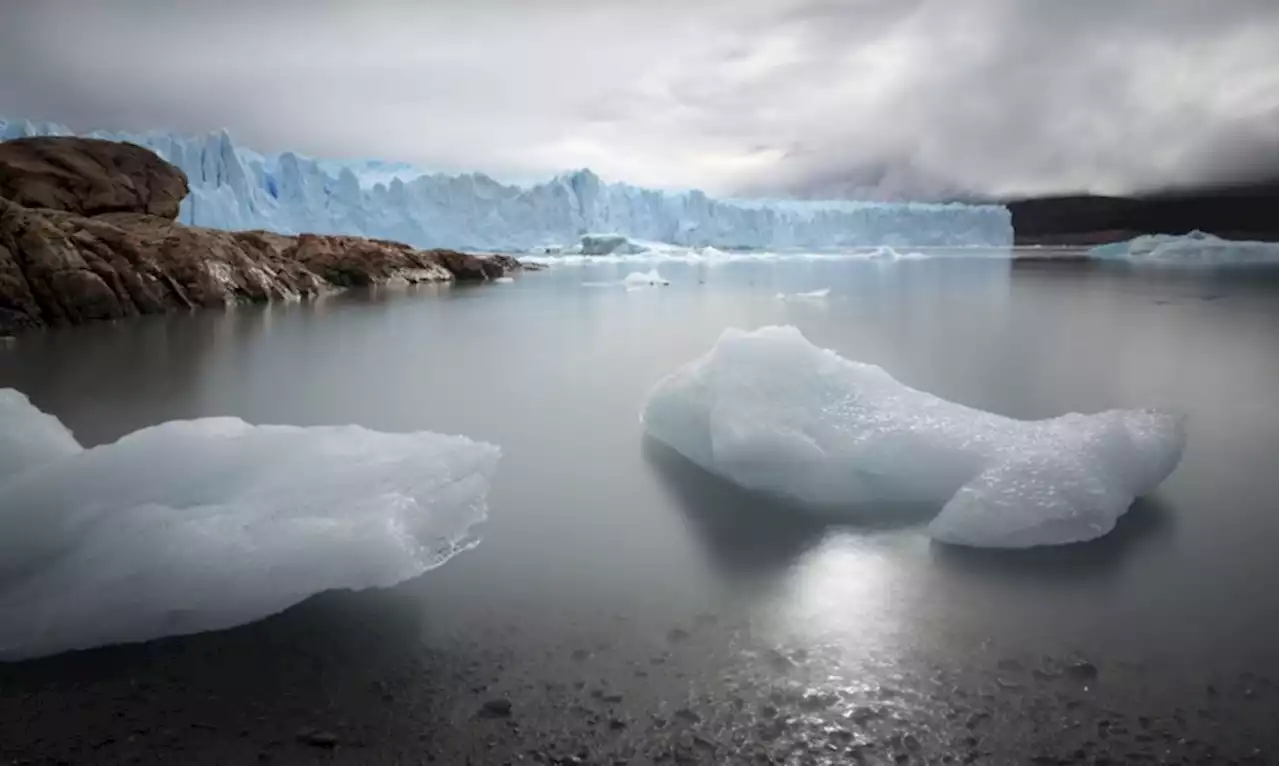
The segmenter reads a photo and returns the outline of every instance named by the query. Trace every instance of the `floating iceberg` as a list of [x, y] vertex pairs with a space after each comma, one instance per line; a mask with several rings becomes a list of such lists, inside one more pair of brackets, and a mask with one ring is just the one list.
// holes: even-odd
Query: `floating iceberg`
[[811, 301], [818, 300], [824, 300], [830, 295], [830, 288], [823, 288], [810, 291], [793, 293], [789, 294], [785, 293], [779, 293], [775, 294], [775, 298], [779, 300], [807, 300]]
[[622, 284], [629, 289], [636, 289], [645, 287], [664, 286], [669, 286], [670, 282], [661, 276], [656, 269], [645, 272], [631, 272], [622, 280]]
[[1242, 241], [1226, 240], [1201, 231], [1193, 231], [1185, 235], [1150, 234], [1137, 237], [1131, 240], [1094, 247], [1089, 252], [1092, 257], [1146, 263], [1198, 265], [1251, 264], [1275, 264], [1280, 262], [1280, 245], [1274, 242]]
[[471, 527], [486, 516], [486, 494], [500, 454], [497, 446], [431, 433], [379, 433], [356, 426], [315, 427], [255, 426], [230, 417], [175, 421], [136, 431], [110, 444], [82, 450], [57, 420], [39, 411], [17, 390], [0, 390], [0, 659], [15, 659], [67, 650], [224, 628], [266, 617], [321, 591], [389, 586], [427, 571], [474, 544]]
[[646, 432], [707, 470], [744, 487], [831, 509], [921, 503], [943, 506], [927, 530], [938, 541], [971, 546], [1016, 548], [1084, 541], [1106, 534], [1136, 498], [1154, 489], [1178, 464], [1186, 441], [1181, 417], [1149, 410], [1114, 410], [1092, 415], [1072, 414], [1041, 421], [1020, 421], [962, 406], [904, 386], [879, 367], [854, 362], [812, 345], [794, 327], [765, 327], [753, 332], [728, 329], [709, 353], [678, 369], [655, 385], [641, 414]]
[[[865, 246], [1010, 246], [1014, 240], [1010, 212], [1002, 205], [715, 199], [700, 191], [666, 192], [603, 181], [589, 170], [577, 170], [531, 186], [507, 185], [478, 172], [454, 176], [416, 172], [411, 165], [366, 160], [347, 162], [309, 159], [291, 152], [265, 155], [240, 146], [225, 131], [194, 137], [165, 133], [134, 134], [95, 132], [90, 137], [131, 142], [149, 148], [187, 173], [191, 191], [179, 213], [183, 223], [226, 229], [264, 229], [285, 233], [349, 234], [401, 241], [415, 246], [487, 251], [551, 252], [577, 241], [584, 232], [615, 232], [624, 250], [654, 241], [688, 248], [789, 249], [841, 249]], [[23, 120], [0, 120], [0, 138], [71, 134], [63, 125]]]
[[592, 255], [608, 255], [612, 254], [625, 255], [632, 255], [647, 252], [651, 249], [645, 245], [631, 240], [623, 235], [615, 234], [599, 234], [595, 235], [583, 235], [578, 245], [566, 251], [571, 254]]

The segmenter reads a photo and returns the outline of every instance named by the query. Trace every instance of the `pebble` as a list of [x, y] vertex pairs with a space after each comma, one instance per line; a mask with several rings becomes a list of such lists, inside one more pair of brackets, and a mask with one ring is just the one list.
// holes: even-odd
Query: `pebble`
[[1097, 678], [1099, 672], [1097, 667], [1092, 663], [1085, 661], [1080, 661], [1070, 665], [1065, 668], [1065, 673], [1070, 677], [1077, 680], [1091, 680]]
[[509, 700], [502, 698], [496, 698], [484, 702], [480, 710], [481, 715], [487, 717], [506, 717], [512, 714], [512, 704]]
[[335, 748], [338, 742], [338, 737], [331, 732], [314, 729], [304, 729], [298, 732], [297, 737], [298, 741], [313, 747], [324, 748]]

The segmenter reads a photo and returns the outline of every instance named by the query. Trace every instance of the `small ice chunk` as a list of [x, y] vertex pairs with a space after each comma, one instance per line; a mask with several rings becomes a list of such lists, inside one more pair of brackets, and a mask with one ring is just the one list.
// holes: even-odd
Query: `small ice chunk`
[[636, 242], [624, 235], [618, 234], [586, 234], [581, 236], [579, 244], [575, 249], [579, 253], [583, 255], [627, 255], [643, 253], [648, 249], [644, 244]]
[[782, 293], [777, 293], [774, 297], [780, 300], [821, 300], [826, 299], [830, 293], [830, 288], [824, 288], [805, 292], [800, 292], [788, 294]]
[[632, 272], [625, 277], [622, 284], [629, 289], [654, 286], [667, 286], [671, 283], [662, 277], [655, 268], [647, 272]]
[[232, 417], [174, 421], [136, 431], [115, 442], [85, 450], [61, 442], [62, 454], [50, 457], [57, 421], [28, 404], [18, 392], [4, 389], [0, 433], [45, 434], [48, 438], [19, 442], [41, 451], [37, 465], [0, 480], [0, 659], [12, 659], [88, 647], [224, 628], [266, 617], [321, 591], [389, 586], [434, 568], [477, 542], [470, 529], [486, 516], [486, 494], [500, 454], [496, 446], [428, 432], [380, 433], [357, 426], [254, 426]]
[[497, 284], [509, 284], [515, 282], [514, 278], [507, 276], [494, 278], [493, 282]]
[[1106, 534], [1137, 497], [1151, 491], [1176, 467], [1186, 442], [1182, 417], [1150, 410], [1114, 410], [1091, 415], [1072, 414], [1041, 421], [1020, 421], [959, 405], [903, 385], [877, 366], [851, 361], [809, 343], [795, 327], [765, 327], [754, 332], [727, 329], [710, 352], [668, 375], [653, 388], [641, 416], [646, 432], [700, 466], [746, 488], [834, 509], [897, 503], [928, 503], [943, 506], [927, 530], [936, 540], [963, 545], [1014, 548], [1079, 542]]

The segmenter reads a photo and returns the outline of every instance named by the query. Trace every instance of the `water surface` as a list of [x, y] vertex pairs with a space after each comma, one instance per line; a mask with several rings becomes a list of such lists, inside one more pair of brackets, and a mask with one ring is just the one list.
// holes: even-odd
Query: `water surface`
[[[288, 762], [317, 752], [292, 740], [298, 725], [335, 729], [346, 745], [324, 755], [341, 761], [383, 763], [441, 754], [445, 762], [500, 763], [515, 756], [716, 762], [751, 752], [794, 763], [955, 756], [1000, 763], [1045, 757], [1276, 758], [1277, 603], [1277, 297], [1275, 268], [1177, 271], [1099, 264], [1012, 263], [998, 259], [936, 258], [893, 262], [827, 260], [658, 266], [672, 286], [631, 291], [612, 285], [634, 267], [602, 264], [525, 274], [509, 285], [427, 288], [336, 296], [313, 303], [156, 317], [23, 336], [0, 350], [0, 385], [20, 388], [89, 446], [167, 419], [233, 414], [254, 423], [355, 424], [390, 431], [427, 429], [492, 441], [504, 450], [480, 547], [390, 592], [326, 596], [256, 625], [220, 633], [96, 651], [0, 668], [1, 755], [169, 754], [192, 747], [213, 763], [265, 755]], [[971, 551], [932, 544], [919, 517], [851, 527], [812, 517], [724, 485], [643, 436], [637, 415], [649, 386], [676, 366], [706, 351], [724, 328], [782, 323], [847, 357], [881, 365], [905, 383], [974, 407], [1024, 419], [1124, 407], [1166, 406], [1189, 414], [1189, 447], [1178, 470], [1103, 540], [1066, 548], [1017, 552]], [[496, 695], [515, 701], [510, 720], [474, 719], [478, 704]], [[826, 300], [779, 301], [774, 295], [831, 288]], [[70, 723], [90, 733], [68, 743], [55, 732]], [[130, 740], [120, 717], [145, 721]]]

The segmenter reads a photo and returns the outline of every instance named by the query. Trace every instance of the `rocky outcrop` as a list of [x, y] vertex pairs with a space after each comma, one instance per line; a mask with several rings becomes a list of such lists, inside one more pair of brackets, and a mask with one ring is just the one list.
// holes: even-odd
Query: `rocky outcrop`
[[[0, 144], [0, 321], [0, 334], [36, 327], [134, 316], [181, 308], [226, 306], [233, 303], [295, 300], [346, 287], [492, 279], [522, 266], [511, 256], [485, 257], [445, 250], [418, 250], [401, 243], [348, 236], [310, 235], [289, 236], [263, 231], [227, 231], [182, 225], [173, 221], [181, 196], [170, 196], [177, 187], [185, 193], [186, 183], [180, 172], [139, 147], [73, 138], [28, 139]], [[42, 145], [8, 149], [9, 145], [37, 143]], [[128, 147], [114, 153], [103, 145]]]
[[89, 216], [115, 212], [137, 212], [172, 219], [177, 217], [180, 203], [188, 192], [187, 180], [183, 172], [148, 150], [131, 144], [94, 139], [75, 139], [60, 137], [36, 137], [0, 142], [0, 196], [24, 206], [71, 212]]

